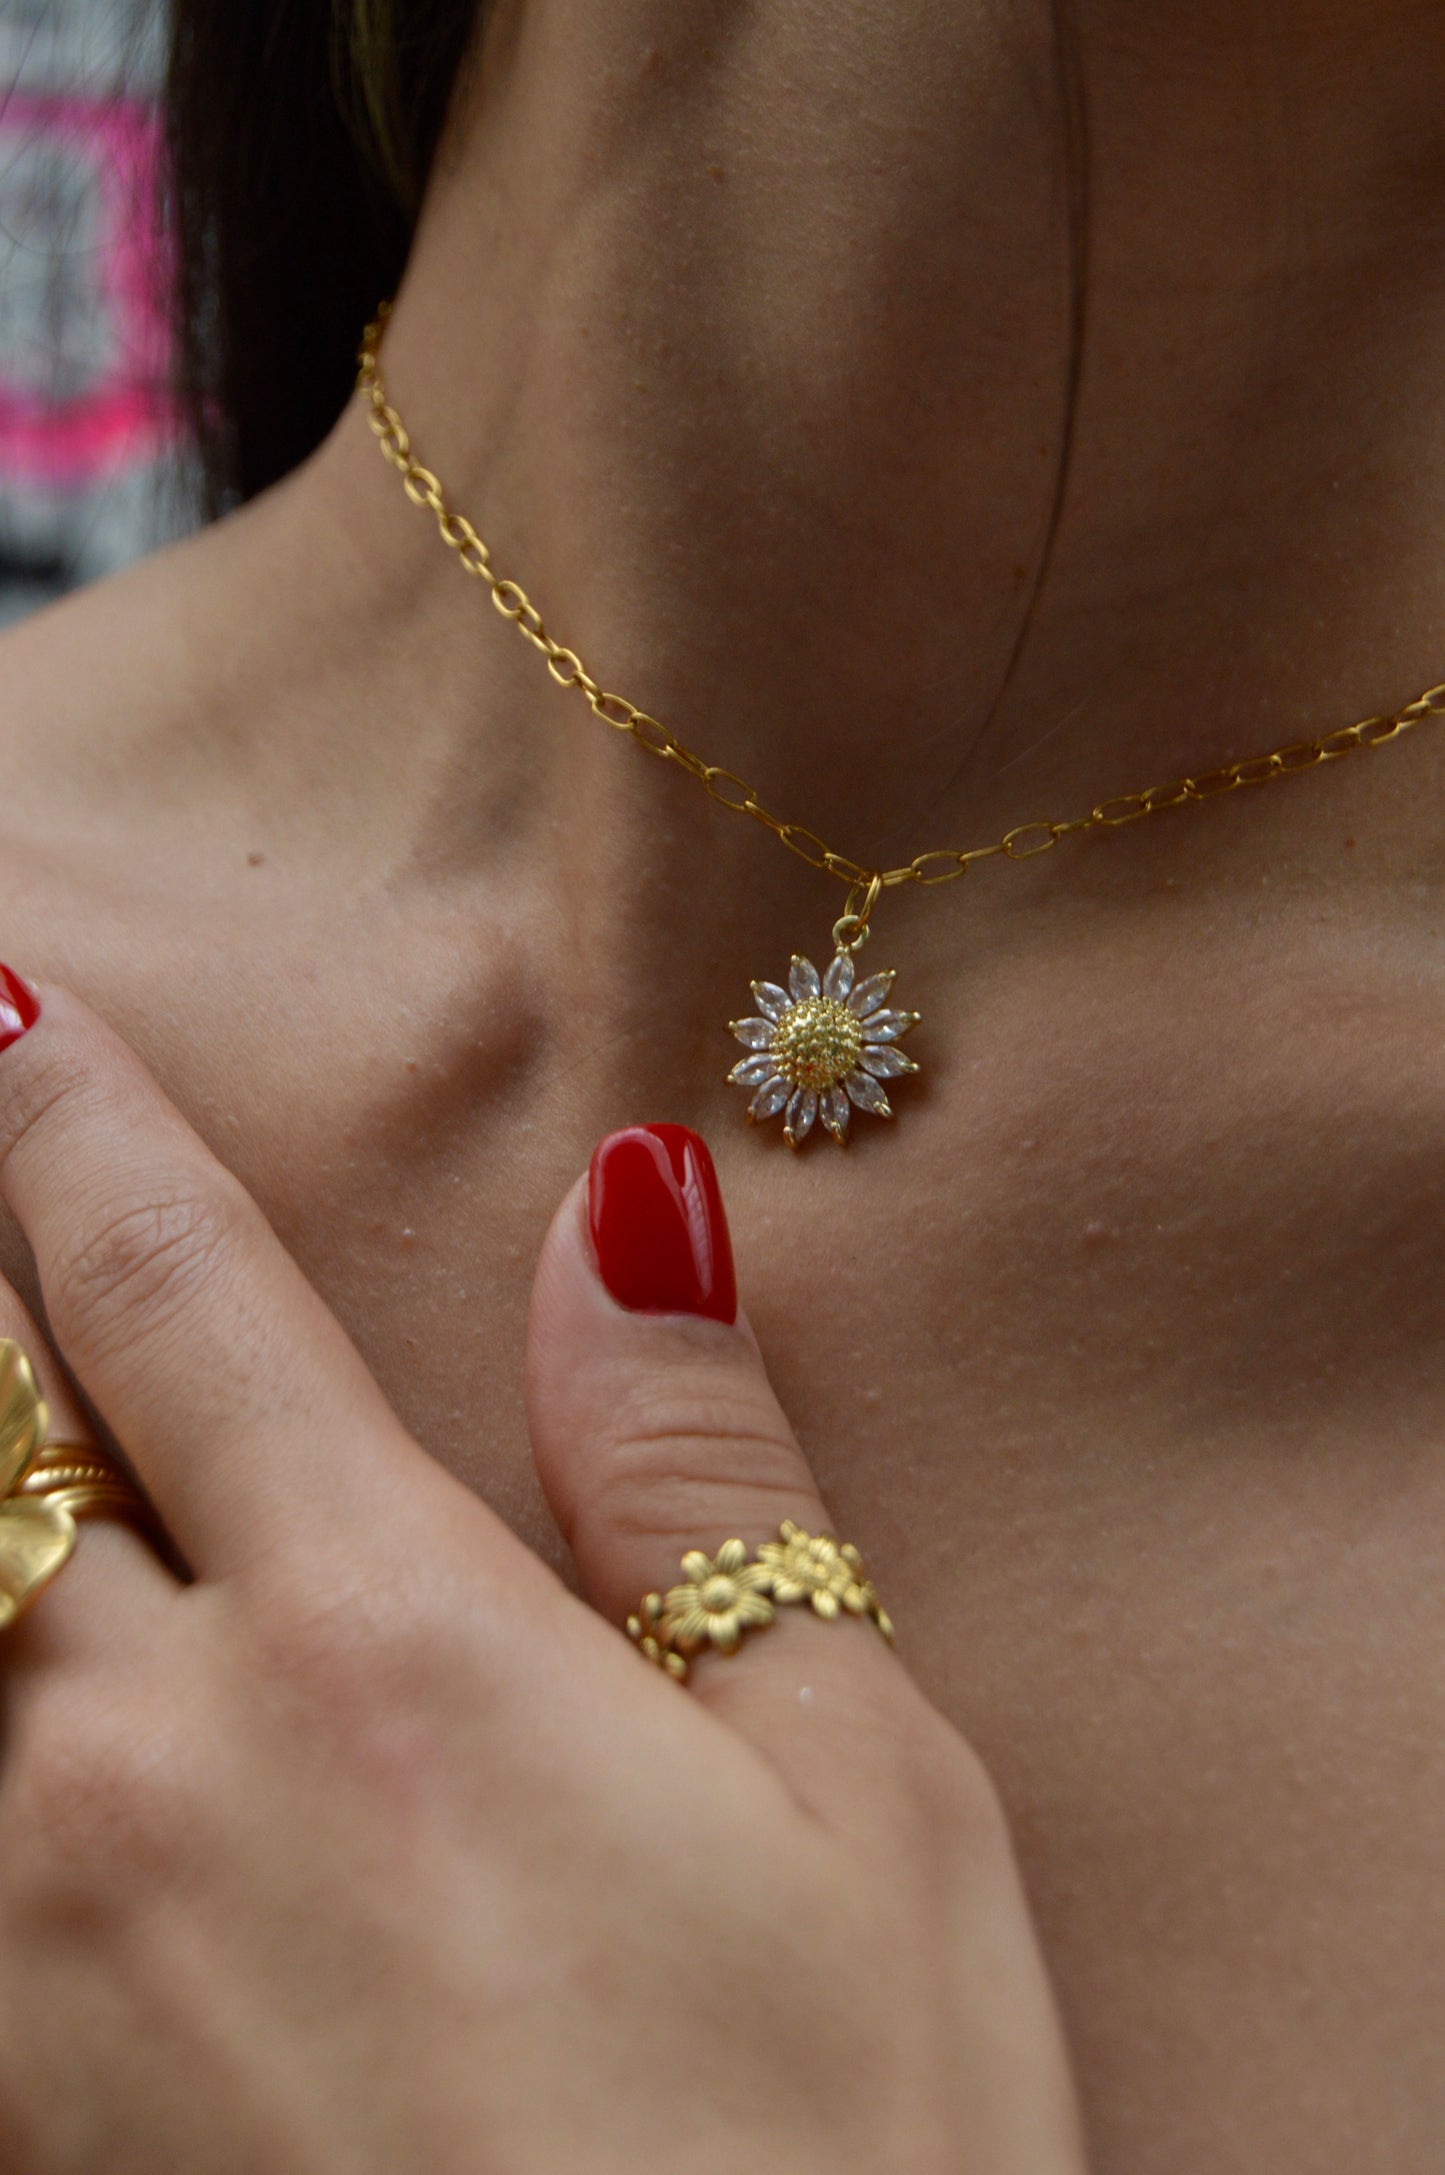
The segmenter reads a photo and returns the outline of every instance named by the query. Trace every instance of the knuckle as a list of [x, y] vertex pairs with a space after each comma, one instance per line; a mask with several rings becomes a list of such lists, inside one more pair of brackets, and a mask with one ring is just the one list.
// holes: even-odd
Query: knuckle
[[434, 1536], [426, 1554], [394, 1535], [390, 1547], [357, 1551], [342, 1540], [311, 1542], [299, 1564], [283, 1548], [235, 1589], [236, 1641], [246, 1686], [292, 1743], [316, 1749], [339, 1772], [367, 1789], [389, 1793], [403, 1769], [417, 1783], [430, 1773], [448, 1788], [457, 1786], [456, 1749], [464, 1738], [515, 1727], [519, 1713], [531, 1713], [526, 1675], [517, 1668], [519, 1628], [536, 1617], [535, 1559], [520, 1558], [517, 1569], [486, 1576], [467, 1547], [455, 1548]]
[[812, 1486], [797, 1445], [773, 1399], [715, 1390], [699, 1398], [681, 1387], [643, 1395], [604, 1417], [587, 1470], [597, 1495], [604, 1498], [607, 1527], [623, 1539], [691, 1532], [708, 1519], [712, 1502], [726, 1508], [728, 1522], [756, 1512], [768, 1523], [797, 1509], [800, 1490]]
[[114, 1696], [114, 1689], [88, 1683], [68, 1693], [62, 1684], [49, 1685], [44, 1708], [32, 1717], [10, 1769], [7, 1857], [32, 1908], [97, 1915], [132, 1909], [190, 1862], [206, 1823], [191, 1756], [170, 1712]]
[[304, 1578], [291, 1575], [284, 1552], [274, 1559], [267, 1586], [256, 1585], [249, 1595], [247, 1644], [253, 1675], [297, 1717], [343, 1737], [365, 1736], [385, 1714], [422, 1709], [434, 1699], [437, 1680], [446, 1670], [456, 1637], [456, 1609], [449, 1605], [450, 1580], [433, 1564], [424, 1578], [412, 1562], [390, 1563], [380, 1554], [365, 1563], [349, 1552], [321, 1550], [307, 1546]]
[[224, 1187], [202, 1188], [178, 1183], [168, 1187], [152, 1186], [142, 1199], [100, 1210], [71, 1245], [58, 1247], [49, 1264], [45, 1281], [47, 1307], [61, 1341], [78, 1336], [90, 1349], [123, 1333], [141, 1313], [154, 1327], [220, 1272], [236, 1239], [239, 1219]]

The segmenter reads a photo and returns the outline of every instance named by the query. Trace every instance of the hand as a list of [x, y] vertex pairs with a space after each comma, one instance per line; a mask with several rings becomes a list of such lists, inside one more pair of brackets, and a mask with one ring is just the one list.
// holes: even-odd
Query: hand
[[[32, 1247], [58, 1352], [149, 1493], [194, 1577], [184, 1584], [124, 1527], [87, 1524], [75, 1557], [0, 1646], [7, 1730], [0, 1793], [0, 2164], [13, 2175], [482, 2175], [608, 2175], [777, 2169], [791, 2175], [1076, 2175], [1083, 2162], [1056, 2018], [998, 1806], [985, 1775], [869, 1623], [789, 1609], [732, 1658], [703, 1655], [686, 1690], [649, 1666], [617, 1627], [643, 1590], [671, 1582], [684, 1549], [830, 1524], [744, 1322], [623, 1308], [601, 1283], [581, 1183], [559, 1210], [538, 1270], [527, 1375], [536, 1459], [586, 1597], [579, 1600], [403, 1432], [357, 1355], [240, 1188], [194, 1137], [131, 1054], [71, 998], [46, 991], [40, 1020], [0, 1055], [0, 1187]], [[67, 1437], [83, 1425], [43, 1339], [12, 1294], [0, 1290], [0, 1328], [31, 1351]]]

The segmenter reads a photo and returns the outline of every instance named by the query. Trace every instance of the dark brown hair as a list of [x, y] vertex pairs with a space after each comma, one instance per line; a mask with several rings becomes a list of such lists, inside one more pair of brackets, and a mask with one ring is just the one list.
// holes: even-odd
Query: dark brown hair
[[359, 330], [399, 278], [452, 90], [485, 0], [171, 0], [172, 34], [165, 98], [167, 216], [174, 240], [178, 394], [200, 450], [210, 511], [251, 496], [292, 468], [321, 441], [349, 396]]

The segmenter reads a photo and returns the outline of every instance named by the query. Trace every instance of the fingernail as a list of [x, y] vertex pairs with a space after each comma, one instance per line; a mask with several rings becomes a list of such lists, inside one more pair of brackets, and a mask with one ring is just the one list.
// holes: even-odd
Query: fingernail
[[607, 1137], [598, 1145], [590, 1164], [588, 1196], [590, 1228], [601, 1277], [613, 1299], [633, 1311], [690, 1313], [732, 1324], [737, 1312], [736, 1287], [729, 1230], [712, 1159], [703, 1139], [684, 1126], [661, 1124], [624, 1129]]
[[40, 1005], [34, 993], [26, 983], [8, 967], [0, 963], [0, 1052], [9, 1047], [34, 1025], [40, 1014]]

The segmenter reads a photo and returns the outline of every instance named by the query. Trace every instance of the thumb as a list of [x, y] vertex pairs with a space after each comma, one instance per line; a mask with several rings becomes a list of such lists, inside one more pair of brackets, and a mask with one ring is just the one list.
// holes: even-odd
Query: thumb
[[[534, 1287], [527, 1355], [528, 1412], [538, 1473], [593, 1607], [620, 1626], [646, 1593], [678, 1585], [683, 1554], [698, 1549], [711, 1559], [728, 1540], [742, 1540], [750, 1557], [789, 1519], [811, 1536], [834, 1531], [805, 1458], [772, 1390], [752, 1331], [737, 1310], [730, 1237], [712, 1160], [701, 1138], [680, 1126], [655, 1125], [612, 1134], [595, 1151], [589, 1175], [564, 1200], [545, 1242]], [[891, 1705], [907, 1682], [875, 1625], [842, 1609], [827, 1623], [810, 1607], [788, 1605], [760, 1636], [745, 1635], [736, 1658], [706, 1646], [692, 1665], [695, 1693], [757, 1737], [775, 1713], [796, 1733], [799, 1700], [858, 1719], [858, 1701], [871, 1687]]]

